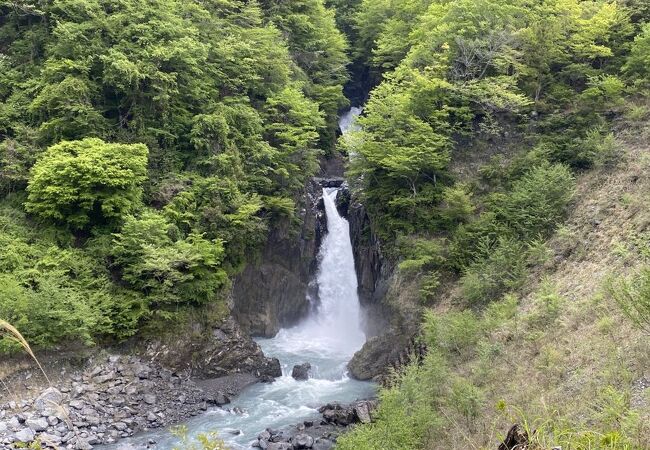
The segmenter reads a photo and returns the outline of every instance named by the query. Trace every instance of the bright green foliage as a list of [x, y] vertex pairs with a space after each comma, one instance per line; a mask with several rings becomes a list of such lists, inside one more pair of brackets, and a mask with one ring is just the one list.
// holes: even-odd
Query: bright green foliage
[[[13, 316], [33, 342], [46, 346], [68, 338], [127, 337], [152, 321], [194, 305], [223, 306], [229, 279], [255, 257], [277, 220], [292, 223], [297, 198], [307, 180], [318, 170], [319, 144], [332, 146], [338, 109], [346, 103], [341, 90], [347, 78], [344, 36], [335, 27], [334, 13], [323, 6], [322, 0], [291, 2], [225, 0], [202, 2], [167, 0], [109, 2], [102, 0], [54, 0], [39, 4], [0, 1], [0, 195], [15, 194], [7, 211], [20, 216], [27, 187], [26, 210], [41, 221], [28, 226], [57, 237], [50, 240], [36, 233], [37, 255], [25, 261], [25, 268], [40, 261], [40, 242], [63, 252], [72, 249], [93, 273], [70, 286], [72, 274], [44, 272], [61, 312], [76, 307], [88, 321], [61, 323], [61, 334], [47, 335], [47, 316], [29, 316], [27, 305], [40, 295], [37, 285], [24, 280], [19, 266], [7, 267], [7, 286], [20, 286], [22, 294], [11, 304], [14, 311], [26, 311], [25, 318]], [[81, 315], [61, 313], [73, 321]], [[11, 307], [0, 300], [0, 312]]]
[[355, 428], [352, 432], [345, 434], [338, 438], [336, 448], [340, 450], [416, 450], [422, 448], [422, 443], [426, 436], [441, 432], [444, 422], [437, 409], [440, 405], [449, 375], [447, 364], [444, 358], [435, 352], [430, 352], [425, 358], [422, 365], [411, 365], [398, 377], [399, 387], [383, 389], [379, 394], [380, 404], [376, 422], [365, 426]]
[[115, 266], [121, 270], [123, 279], [136, 289], [143, 293], [155, 304], [163, 304], [189, 302], [199, 304], [215, 300], [220, 290], [227, 281], [227, 275], [220, 266], [224, 256], [224, 248], [221, 241], [209, 241], [199, 234], [191, 234], [184, 239], [174, 239], [174, 230], [162, 215], [152, 212], [145, 212], [139, 217], [128, 217], [120, 233], [116, 234], [111, 251]]
[[635, 37], [632, 47], [630, 55], [623, 69], [626, 75], [633, 79], [634, 84], [641, 88], [650, 88], [650, 22], [643, 27], [641, 33]]
[[0, 281], [2, 296], [0, 300], [0, 315], [15, 324], [29, 342], [36, 347], [53, 345], [63, 339], [75, 339], [91, 344], [97, 336], [113, 335], [122, 338], [132, 335], [137, 329], [139, 322], [147, 313], [146, 304], [135, 295], [113, 284], [108, 271], [101, 260], [96, 260], [90, 252], [71, 247], [65, 235], [52, 228], [35, 228], [14, 208], [4, 203], [0, 206], [0, 245], [3, 249], [0, 255]]
[[260, 3], [271, 20], [287, 37], [290, 53], [306, 79], [311, 80], [305, 87], [306, 95], [317, 102], [324, 114], [326, 126], [322, 131], [322, 143], [328, 147], [333, 147], [337, 125], [338, 111], [348, 103], [341, 90], [348, 77], [347, 69], [348, 59], [345, 52], [347, 45], [345, 38], [336, 26], [334, 11], [326, 8], [322, 0], [293, 0], [289, 2], [280, 0], [261, 0]]
[[351, 175], [361, 181], [359, 188], [366, 204], [372, 213], [386, 217], [380, 231], [387, 232], [396, 230], [415, 231], [432, 220], [432, 209], [441, 197], [443, 186], [436, 180], [443, 175], [449, 160], [450, 141], [448, 133], [449, 127], [445, 120], [450, 114], [444, 105], [450, 95], [448, 82], [429, 83], [416, 73], [406, 73], [404, 79], [384, 84], [376, 90], [365, 109], [367, 115], [359, 121], [363, 128], [353, 139], [345, 140], [348, 145], [347, 151], [352, 155]]
[[504, 224], [514, 232], [519, 239], [529, 240], [539, 235], [547, 234], [565, 215], [567, 206], [573, 195], [574, 182], [572, 174], [566, 166], [560, 165], [544, 165], [533, 169], [522, 178], [514, 182], [511, 191], [505, 195], [499, 195], [490, 200], [491, 208], [496, 214], [496, 220]]
[[117, 221], [140, 206], [142, 198], [142, 184], [145, 180], [148, 150], [143, 144], [108, 144], [97, 138], [88, 138], [80, 141], [64, 141], [47, 149], [38, 159], [31, 172], [28, 190], [29, 196], [25, 206], [28, 211], [44, 218], [67, 224], [76, 229], [84, 227], [90, 223], [101, 224], [106, 221]]

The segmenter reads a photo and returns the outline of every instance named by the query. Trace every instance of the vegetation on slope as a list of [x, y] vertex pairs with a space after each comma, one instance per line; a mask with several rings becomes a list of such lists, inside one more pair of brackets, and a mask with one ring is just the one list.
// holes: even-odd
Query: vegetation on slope
[[[317, 168], [320, 149], [333, 146], [337, 109], [346, 103], [341, 90], [347, 77], [344, 36], [335, 28], [334, 16], [319, 0], [291, 2], [225, 0], [201, 2], [170, 0], [134, 1], [74, 0], [0, 1], [0, 242], [0, 317], [16, 325], [33, 345], [44, 347], [74, 338], [90, 344], [98, 339], [122, 339], [151, 324], [177, 316], [188, 307], [208, 304], [213, 311], [224, 310], [229, 278], [238, 272], [266, 240], [268, 228], [278, 220], [291, 221], [295, 207], [294, 200]], [[14, 345], [3, 338], [2, 349]]]
[[[377, 423], [361, 426], [340, 440], [337, 449], [495, 448], [513, 422], [525, 424], [536, 448], [647, 448], [648, 398], [643, 393], [649, 352], [642, 333], [631, 324], [647, 325], [646, 261], [637, 252], [647, 249], [646, 163], [634, 163], [648, 148], [637, 150], [629, 135], [622, 144], [616, 123], [642, 131], [647, 122], [649, 9], [641, 2], [558, 0], [529, 1], [521, 0], [416, 0], [405, 2], [363, 0], [346, 17], [359, 38], [355, 52], [382, 75], [360, 120], [363, 129], [343, 141], [343, 149], [351, 155], [350, 180], [383, 241], [385, 253], [398, 262], [398, 282], [418, 286], [411, 301], [424, 306], [422, 339], [428, 354], [396, 375], [393, 386], [383, 389]], [[621, 238], [635, 272], [625, 282], [617, 279], [631, 268], [610, 255], [617, 251], [611, 240], [627, 222], [634, 223], [630, 235]], [[634, 184], [635, 215], [620, 206], [625, 184]], [[601, 227], [585, 208], [610, 210], [614, 216]]]

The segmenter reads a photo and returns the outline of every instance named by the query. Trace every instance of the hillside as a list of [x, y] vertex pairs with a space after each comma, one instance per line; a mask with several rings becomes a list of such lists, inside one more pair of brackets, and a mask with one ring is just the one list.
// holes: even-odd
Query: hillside
[[[650, 8], [645, 0], [147, 0], [0, 1], [0, 325], [0, 445], [59, 444], [82, 450], [131, 438], [167, 450], [177, 443], [166, 428], [181, 422], [208, 448], [222, 446], [200, 434], [216, 427], [230, 446], [254, 445], [280, 449], [399, 450], [460, 449], [538, 450], [650, 449], [650, 53]], [[42, 399], [50, 396], [75, 420], [46, 413]], [[26, 356], [27, 341], [37, 356]], [[184, 406], [172, 414], [176, 398]]]

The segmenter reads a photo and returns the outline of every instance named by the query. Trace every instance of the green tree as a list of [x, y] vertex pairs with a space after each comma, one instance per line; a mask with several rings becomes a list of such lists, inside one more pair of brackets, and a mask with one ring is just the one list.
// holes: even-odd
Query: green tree
[[221, 267], [224, 255], [223, 243], [218, 240], [209, 241], [199, 234], [193, 233], [182, 239], [175, 235], [174, 229], [164, 217], [158, 213], [146, 211], [140, 217], [128, 216], [120, 232], [116, 234], [110, 251], [116, 267], [120, 268], [123, 279], [131, 286], [146, 295], [152, 307], [160, 307], [165, 305], [183, 303], [204, 304], [219, 298], [220, 289], [227, 283], [227, 274]]
[[29, 195], [25, 206], [28, 211], [42, 218], [64, 223], [75, 229], [79, 229], [91, 224], [99, 224], [118, 221], [126, 214], [133, 211], [141, 205], [142, 193], [142, 184], [146, 178], [146, 171], [148, 150], [144, 144], [111, 144], [95, 138], [88, 138], [78, 141], [65, 141], [50, 147], [39, 158], [31, 171], [28, 189]]

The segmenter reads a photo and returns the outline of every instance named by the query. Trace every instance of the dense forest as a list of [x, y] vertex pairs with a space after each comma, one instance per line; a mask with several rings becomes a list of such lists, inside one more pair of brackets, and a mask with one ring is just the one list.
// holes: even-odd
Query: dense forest
[[[557, 339], [551, 332], [571, 309], [549, 280], [542, 282], [527, 310], [517, 307], [530, 272], [552, 257], [547, 241], [563, 223], [576, 190], [576, 180], [592, 172], [611, 173], [624, 157], [613, 130], [623, 122], [628, 126], [647, 116], [646, 96], [650, 77], [650, 9], [644, 1], [516, 0], [417, 0], [400, 2], [364, 0], [340, 9], [338, 21], [353, 36], [351, 56], [369, 66], [371, 79], [381, 81], [372, 91], [359, 122], [362, 129], [342, 141], [340, 149], [352, 156], [348, 177], [367, 210], [390, 258], [397, 260], [402, 292], [411, 285], [409, 293], [395, 294], [396, 302], [416, 301], [425, 307], [422, 341], [429, 351], [395, 378], [393, 387], [383, 390], [378, 422], [361, 427], [339, 440], [338, 449], [484, 448], [504, 436], [503, 421], [524, 423], [531, 436], [537, 430], [532, 448], [647, 448], [647, 415], [628, 409], [629, 394], [614, 385], [625, 386], [622, 366], [619, 378], [595, 375], [604, 384], [578, 405], [578, 388], [571, 388], [576, 397], [548, 404], [563, 383], [561, 364], [570, 348], [539, 344], [531, 354], [542, 362], [526, 375], [511, 375], [524, 367], [506, 367], [524, 351], [508, 351], [508, 340], [519, 342], [513, 348]], [[647, 269], [629, 282], [612, 282], [609, 291], [637, 323], [650, 318]], [[498, 389], [508, 377], [530, 385], [515, 385], [521, 394]], [[559, 374], [539, 386], [532, 381], [537, 375], [555, 370]], [[537, 388], [543, 393], [541, 399], [527, 393]], [[636, 242], [647, 249], [647, 235]], [[520, 401], [514, 404], [497, 394]]]
[[[481, 448], [507, 429], [493, 429], [490, 417], [513, 412], [538, 430], [539, 448], [648, 448], [647, 417], [629, 409], [623, 395], [613, 387], [598, 396], [598, 414], [549, 408], [538, 415], [549, 422], [535, 423], [523, 411], [527, 405], [492, 400], [499, 373], [490, 371], [502, 348], [493, 338], [523, 320], [527, 331], [504, 338], [530, 342], [545, 336], [565, 304], [549, 281], [536, 293], [539, 307], [522, 319], [518, 314], [519, 296], [532, 270], [549, 260], [548, 240], [561, 233], [581, 176], [613, 172], [623, 158], [615, 128], [648, 120], [650, 79], [650, 3], [642, 0], [40, 0], [2, 0], [0, 10], [0, 317], [14, 324], [37, 349], [79, 340], [87, 345], [118, 342], [140, 333], [153, 333], [197, 310], [219, 317], [225, 314], [232, 278], [257, 257], [274, 225], [294, 222], [305, 183], [319, 171], [319, 160], [340, 153], [348, 159], [347, 177], [355, 199], [364, 204], [383, 249], [423, 315], [421, 340], [428, 352], [400, 371], [381, 392], [377, 420], [340, 438], [337, 449]], [[643, 327], [650, 323], [650, 270], [627, 281], [611, 281], [608, 292], [629, 320]], [[358, 130], [338, 140], [338, 116], [351, 102], [365, 102]], [[0, 338], [0, 353], [15, 351], [15, 341]], [[433, 309], [443, 296], [455, 299], [443, 312]], [[637, 246], [647, 249], [647, 234]]]
[[348, 78], [345, 37], [336, 28], [333, 13], [317, 0], [290, 2], [203, 1], [59, 1], [7, 1], [0, 3], [0, 161], [1, 219], [0, 316], [15, 324], [35, 346], [48, 346], [66, 339], [96, 340], [123, 339], [143, 328], [169, 321], [190, 307], [210, 304], [215, 314], [222, 314], [229, 281], [257, 253], [273, 220], [292, 220], [296, 196], [317, 169], [320, 154], [333, 151], [338, 110], [346, 104], [342, 86]]

